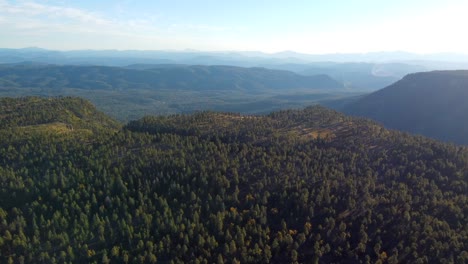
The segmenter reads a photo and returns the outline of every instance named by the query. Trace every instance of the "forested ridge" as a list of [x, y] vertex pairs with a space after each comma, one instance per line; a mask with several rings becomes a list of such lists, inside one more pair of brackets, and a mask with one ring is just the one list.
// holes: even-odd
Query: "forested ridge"
[[[275, 112], [265, 116], [249, 116], [227, 113], [203, 112], [191, 115], [149, 116], [129, 123], [122, 128], [97, 111], [85, 100], [74, 98], [41, 99], [37, 98], [19, 98], [0, 101], [0, 227], [0, 263], [328, 263], [466, 263], [468, 259], [468, 149], [385, 129], [369, 120], [348, 117], [322, 107]], [[19, 107], [29, 100], [42, 107]], [[22, 111], [30, 111], [31, 115], [23, 115]]]

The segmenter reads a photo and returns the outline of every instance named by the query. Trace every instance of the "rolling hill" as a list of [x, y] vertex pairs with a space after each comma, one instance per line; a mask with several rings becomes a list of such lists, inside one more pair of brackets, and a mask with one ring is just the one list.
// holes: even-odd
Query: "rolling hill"
[[102, 111], [121, 121], [129, 121], [150, 114], [167, 114], [184, 113], [207, 110], [229, 111], [247, 113], [266, 113], [273, 110], [302, 107], [313, 104], [322, 99], [340, 98], [348, 95], [342, 84], [325, 75], [305, 76], [286, 71], [261, 68], [246, 68], [227, 66], [198, 66], [166, 64], [162, 65], [150, 65], [146, 64], [132, 65], [124, 68], [97, 66], [70, 66], [48, 65], [34, 62], [11, 65], [0, 65], [0, 96], [14, 97], [27, 96], [72, 96], [83, 97], [90, 100]]
[[88, 101], [81, 98], [68, 97], [52, 98], [25, 97], [16, 99], [10, 98], [0, 98], [0, 130], [4, 132], [15, 134], [22, 133], [30, 136], [37, 133], [56, 134], [78, 134], [82, 132], [87, 133], [97, 133], [107, 131], [117, 130], [122, 126], [119, 123], [96, 109], [95, 106]]
[[[0, 129], [29, 125], [35, 125], [53, 122], [64, 122], [82, 128], [91, 127], [99, 123], [103, 128], [114, 129], [121, 127], [118, 123], [96, 109], [95, 106], [88, 101], [81, 98], [71, 97], [44, 98], [34, 97], [23, 97], [21, 98], [0, 98]], [[89, 126], [85, 124], [90, 124]]]
[[342, 85], [326, 75], [304, 76], [287, 71], [273, 70], [262, 68], [245, 68], [230, 66], [176, 66], [157, 67], [150, 69], [139, 70], [115, 67], [93, 66], [79, 66], [31, 65], [19, 64], [21, 65], [0, 65], [0, 81], [3, 86], [10, 85], [14, 87], [34, 87], [52, 89], [71, 88], [95, 90], [123, 90], [142, 89], [155, 90], [164, 89], [198, 91], [240, 91], [252, 93], [259, 93], [282, 90], [286, 91], [301, 90], [318, 90], [343, 89]]
[[405, 131], [459, 144], [468, 144], [468, 71], [436, 71], [424, 73], [418, 73], [407, 75], [401, 80], [385, 88], [357, 100], [344, 107], [343, 111], [349, 114], [371, 118], [385, 125], [386, 127]]

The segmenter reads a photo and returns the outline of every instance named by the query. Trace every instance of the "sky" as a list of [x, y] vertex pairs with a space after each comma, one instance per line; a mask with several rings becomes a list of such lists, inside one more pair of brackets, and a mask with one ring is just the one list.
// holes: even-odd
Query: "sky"
[[468, 24], [468, 1], [464, 0], [283, 0], [143, 0], [136, 1], [120, 0], [97, 0], [71, 1], [67, 0], [45, 1], [20, 1], [0, 0], [0, 48], [38, 47], [57, 50], [102, 49], [135, 50], [181, 50], [222, 51], [260, 51], [269, 53], [285, 51], [293, 51], [312, 54], [337, 53], [360, 53], [386, 51], [405, 51], [423, 54], [445, 52], [468, 54], [468, 36], [466, 28]]

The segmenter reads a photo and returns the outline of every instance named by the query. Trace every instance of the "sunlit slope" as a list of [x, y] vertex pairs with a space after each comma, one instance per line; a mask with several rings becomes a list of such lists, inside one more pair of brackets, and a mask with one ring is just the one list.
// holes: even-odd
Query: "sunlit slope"
[[88, 101], [80, 98], [72, 97], [50, 98], [27, 97], [21, 98], [0, 98], [0, 130], [14, 130], [19, 133], [36, 132], [65, 133], [77, 130], [87, 130], [93, 132], [108, 130], [115, 130], [119, 128], [120, 124], [99, 111]]

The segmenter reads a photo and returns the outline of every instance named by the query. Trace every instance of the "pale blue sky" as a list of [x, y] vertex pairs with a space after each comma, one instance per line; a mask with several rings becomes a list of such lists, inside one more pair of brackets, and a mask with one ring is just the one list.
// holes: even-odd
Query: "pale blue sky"
[[216, 0], [118, 1], [103, 0], [85, 1], [18, 1], [0, 0], [0, 47], [16, 48], [33, 46], [51, 49], [67, 50], [78, 49], [128, 49], [151, 50], [181, 50], [185, 49], [208, 50], [254, 50], [268, 52], [291, 50], [307, 53], [335, 53], [389, 51], [401, 50], [420, 53], [449, 52], [468, 53], [468, 38], [465, 33], [468, 22], [468, 1], [462, 0], [340, 0], [315, 1], [311, 0], [263, 0], [242, 0], [230, 1]]

